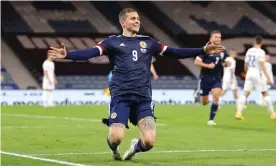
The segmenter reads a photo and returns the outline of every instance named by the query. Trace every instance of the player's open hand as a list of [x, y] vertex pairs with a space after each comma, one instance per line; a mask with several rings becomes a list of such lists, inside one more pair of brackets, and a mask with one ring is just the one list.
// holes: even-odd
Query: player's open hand
[[50, 47], [50, 49], [48, 51], [48, 55], [49, 55], [54, 59], [64, 59], [66, 57], [67, 53], [64, 43], [61, 43], [61, 47], [60, 48]]
[[209, 41], [204, 47], [204, 52], [208, 54], [212, 54], [224, 52], [225, 50], [225, 48], [223, 46], [219, 45], [215, 45], [210, 42], [212, 41]]

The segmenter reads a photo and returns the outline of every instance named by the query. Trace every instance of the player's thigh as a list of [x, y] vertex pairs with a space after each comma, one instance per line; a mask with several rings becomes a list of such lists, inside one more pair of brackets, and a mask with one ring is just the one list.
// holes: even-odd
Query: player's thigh
[[143, 118], [138, 121], [138, 125], [140, 132], [140, 136], [142, 140], [145, 145], [153, 146], [155, 145], [156, 135], [156, 125], [155, 118], [151, 116], [148, 116]]
[[233, 79], [230, 85], [231, 90], [237, 90], [238, 88], [238, 83], [236, 79]]
[[[130, 109], [131, 101], [130, 101], [124, 97], [120, 96], [116, 96], [112, 98], [110, 103], [109, 106], [109, 125], [112, 129], [113, 126], [116, 128], [117, 127], [121, 128], [121, 126], [128, 127], [128, 120]], [[117, 125], [118, 124], [122, 124], [122, 125]], [[112, 125], [115, 124], [117, 124], [116, 125]]]
[[222, 82], [220, 78], [216, 78], [216, 80], [215, 78], [212, 84], [212, 88], [211, 90], [213, 101], [219, 102], [218, 101], [222, 91]]
[[251, 78], [246, 78], [245, 80], [244, 87], [244, 91], [252, 92], [250, 91], [252, 91], [254, 87], [253, 82]]
[[125, 127], [128, 127], [128, 120], [130, 109], [130, 105], [131, 105], [130, 101], [125, 98], [127, 97], [121, 96], [117, 96], [112, 98], [109, 107], [109, 139], [111, 142], [115, 142], [119, 143], [124, 137]]
[[226, 91], [226, 90], [230, 89], [231, 85], [231, 81], [227, 80], [223, 80], [222, 85], [222, 90]]
[[258, 91], [264, 93], [262, 92], [267, 92], [268, 90], [268, 89], [265, 79], [259, 78], [257, 80], [256, 78], [255, 85], [255, 89]]
[[209, 100], [208, 96], [211, 89], [212, 88], [210, 84], [210, 80], [207, 78], [202, 78], [200, 81], [200, 90], [199, 92], [201, 97], [200, 98], [202, 104], [204, 105], [208, 104]]
[[44, 84], [43, 85], [43, 89], [51, 91], [55, 89], [55, 85], [53, 84], [46, 83]]
[[135, 117], [130, 117], [132, 118], [131, 122], [135, 125], [135, 123], [137, 123], [139, 128], [141, 137], [144, 143], [153, 145], [155, 144], [156, 130], [156, 125], [154, 113], [154, 104], [151, 100], [151, 99], [146, 98], [142, 98], [138, 103], [135, 108]]

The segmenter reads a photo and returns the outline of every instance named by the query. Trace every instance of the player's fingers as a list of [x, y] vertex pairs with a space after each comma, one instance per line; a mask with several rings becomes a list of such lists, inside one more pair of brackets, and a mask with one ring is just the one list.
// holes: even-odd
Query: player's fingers
[[65, 47], [64, 43], [61, 43], [61, 48], [65, 49]]
[[58, 53], [54, 50], [48, 50], [48, 53]]
[[53, 58], [58, 58], [59, 57], [58, 54], [54, 53], [49, 53], [47, 54]]
[[51, 50], [56, 50], [54, 51], [60, 52], [60, 48], [50, 47]]
[[205, 44], [207, 45], [211, 45], [211, 41], [209, 41]]

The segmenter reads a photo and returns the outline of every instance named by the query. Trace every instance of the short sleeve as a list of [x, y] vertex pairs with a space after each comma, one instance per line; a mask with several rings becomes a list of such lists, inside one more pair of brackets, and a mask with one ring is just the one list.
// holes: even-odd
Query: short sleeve
[[204, 55], [200, 55], [196, 57], [196, 59], [202, 61], [204, 57]]
[[264, 51], [260, 51], [260, 53], [258, 57], [258, 61], [260, 62], [264, 62], [265, 60], [265, 52]]
[[249, 61], [249, 54], [248, 56], [249, 52], [248, 54], [249, 51], [247, 51], [245, 56], [245, 60], [244, 60], [247, 64]]
[[112, 51], [111, 41], [111, 37], [109, 37], [105, 39], [97, 44], [96, 46], [100, 51], [100, 55], [110, 55]]
[[45, 71], [49, 71], [50, 69], [49, 70], [50, 67], [48, 62], [47, 64], [46, 60], [43, 64], [43, 70]]

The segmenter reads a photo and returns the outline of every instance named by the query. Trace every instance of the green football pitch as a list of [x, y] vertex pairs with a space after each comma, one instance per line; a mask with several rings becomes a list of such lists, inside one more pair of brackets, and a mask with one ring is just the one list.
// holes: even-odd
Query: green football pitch
[[[156, 105], [155, 110], [155, 114], [157, 118], [157, 134], [156, 147], [149, 152], [139, 154], [130, 161], [114, 161], [106, 143], [108, 128], [101, 124], [100, 118], [107, 116], [108, 105], [100, 106], [57, 106], [53, 108], [43, 108], [39, 106], [3, 106], [1, 112], [1, 161], [3, 166], [42, 166], [67, 165], [78, 166], [90, 165], [101, 166], [120, 165], [127, 166], [131, 165], [160, 166], [164, 165], [169, 166], [191, 165], [192, 166], [276, 166], [276, 121], [270, 120], [266, 108], [261, 107], [254, 105], [248, 105], [244, 113], [245, 120], [241, 121], [235, 120], [234, 115], [236, 110], [234, 105], [223, 105], [221, 109], [217, 114], [216, 119], [217, 126], [206, 126], [209, 115], [209, 106], [193, 105]], [[138, 137], [138, 129], [134, 126], [130, 125], [130, 129], [126, 129], [125, 138], [120, 147], [122, 154], [126, 151], [132, 138]]]

